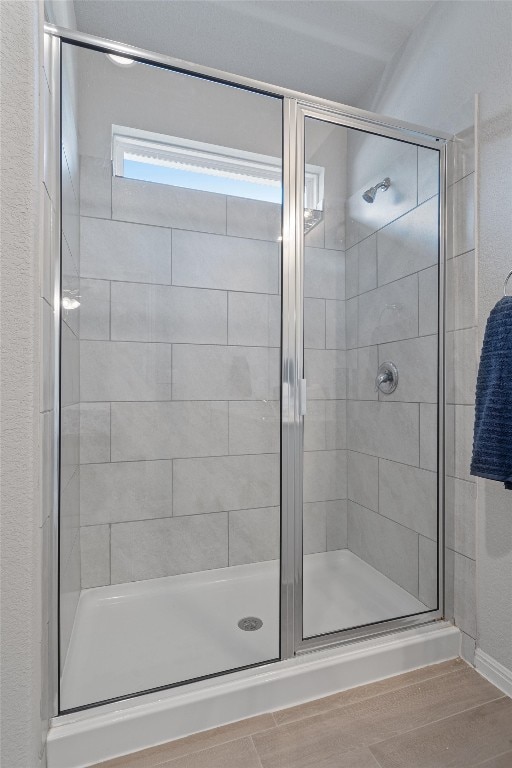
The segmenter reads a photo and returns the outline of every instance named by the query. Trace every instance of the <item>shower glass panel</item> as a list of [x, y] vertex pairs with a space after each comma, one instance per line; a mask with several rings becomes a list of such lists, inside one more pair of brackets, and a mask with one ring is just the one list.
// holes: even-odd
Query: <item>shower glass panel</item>
[[60, 712], [278, 659], [280, 652], [280, 491], [282, 99], [131, 60], [114, 61], [103, 52], [62, 43], [62, 266], [60, 517]]
[[439, 151], [306, 116], [304, 130], [305, 162], [319, 168], [320, 190], [314, 211], [310, 211], [307, 176], [305, 180], [305, 221], [315, 222], [304, 236], [303, 325], [304, 376], [307, 384], [307, 409], [303, 423], [303, 639], [432, 611], [438, 607], [438, 488], [437, 477], [439, 214]]

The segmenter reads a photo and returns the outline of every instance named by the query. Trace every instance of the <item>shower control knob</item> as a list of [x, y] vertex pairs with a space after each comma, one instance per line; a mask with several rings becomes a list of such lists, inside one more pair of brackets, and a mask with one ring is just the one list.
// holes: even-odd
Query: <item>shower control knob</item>
[[384, 394], [388, 395], [394, 392], [398, 385], [398, 369], [394, 363], [389, 361], [381, 364], [379, 367], [375, 381], [375, 391], [379, 391]]

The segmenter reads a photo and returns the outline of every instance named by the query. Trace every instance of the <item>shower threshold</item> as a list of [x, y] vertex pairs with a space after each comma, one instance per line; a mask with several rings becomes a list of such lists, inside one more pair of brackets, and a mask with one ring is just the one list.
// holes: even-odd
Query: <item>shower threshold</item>
[[[67, 710], [213, 674], [277, 659], [279, 655], [279, 596], [280, 584], [279, 561], [269, 561], [194, 573], [88, 589], [81, 594], [61, 684], [61, 709]], [[304, 636], [313, 636], [429, 610], [423, 603], [348, 550], [339, 550], [304, 556]], [[238, 624], [248, 617], [259, 620], [257, 631], [242, 631]]]

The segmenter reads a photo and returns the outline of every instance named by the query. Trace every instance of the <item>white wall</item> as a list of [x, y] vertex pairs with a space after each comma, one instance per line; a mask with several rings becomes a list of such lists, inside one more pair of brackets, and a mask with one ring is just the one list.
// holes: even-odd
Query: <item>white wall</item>
[[[372, 101], [364, 106], [395, 117], [455, 133], [465, 126], [459, 124], [459, 116], [477, 91], [480, 95], [480, 124], [478, 148], [477, 256], [478, 262], [478, 328], [481, 341], [489, 311], [501, 294], [504, 277], [512, 265], [512, 188], [510, 184], [512, 157], [512, 4], [503, 2], [443, 2], [436, 5], [386, 73]], [[498, 484], [483, 480], [478, 483], [477, 561], [477, 645], [507, 668], [512, 669], [512, 497]]]
[[40, 707], [42, 687], [41, 661], [44, 651], [42, 647], [42, 579], [41, 556], [43, 531], [39, 487], [39, 311], [39, 244], [38, 221], [40, 187], [39, 166], [39, 79], [41, 75], [41, 9], [38, 2], [2, 2], [0, 9], [1, 48], [2, 56], [1, 107], [2, 154], [1, 159], [1, 216], [2, 293], [1, 298], [2, 342], [2, 399], [1, 538], [2, 548], [1, 579], [2, 583], [1, 616], [2, 637], [1, 676], [2, 707], [1, 764], [7, 768], [35, 768], [44, 756]]

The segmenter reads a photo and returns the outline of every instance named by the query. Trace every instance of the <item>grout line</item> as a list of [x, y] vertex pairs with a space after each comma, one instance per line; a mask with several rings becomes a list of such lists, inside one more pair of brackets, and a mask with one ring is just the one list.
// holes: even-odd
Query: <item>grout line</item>
[[414, 205], [409, 209], [403, 213], [372, 232], [368, 235], [354, 243], [345, 249], [345, 253], [359, 244], [364, 241], [375, 235], [401, 219], [415, 211], [422, 206], [434, 198], [438, 196], [439, 192], [437, 192], [428, 198], [424, 200], [419, 204]]
[[[278, 252], [279, 257], [279, 250], [280, 242], [276, 240], [269, 240], [264, 238], [250, 237], [242, 235], [228, 234], [225, 232], [216, 232], [194, 229], [188, 229], [169, 225], [145, 222], [142, 221], [100, 216], [95, 216], [80, 214], [76, 214], [77, 218], [114, 223], [131, 225], [139, 227], [147, 227], [172, 232], [176, 232], [189, 233], [193, 235], [202, 235], [206, 237], [214, 237], [227, 238], [235, 240], [243, 240], [258, 243], [265, 243], [275, 247]], [[338, 253], [344, 253], [343, 249], [332, 249], [318, 248], [318, 250], [329, 250]]]
[[[373, 513], [410, 531], [414, 533], [418, 536], [422, 536], [427, 539], [436, 543], [436, 540], [431, 538], [425, 534], [421, 533], [414, 529], [394, 519], [389, 517], [378, 510], [374, 510], [367, 507], [359, 502], [352, 499], [348, 499], [348, 500], [365, 510]], [[405, 589], [404, 587], [401, 588]], [[416, 597], [418, 596], [414, 595]]]
[[[232, 349], [239, 348], [243, 350], [251, 350], [255, 349], [266, 350], [280, 350], [280, 346], [244, 345], [239, 344], [207, 343], [167, 341], [117, 339], [113, 340], [107, 339], [91, 339], [81, 338], [80, 341], [95, 342], [105, 344], [124, 344], [153, 345], [164, 345], [168, 346], [175, 345], [179, 346], [206, 347], [227, 348]], [[322, 351], [345, 351], [343, 350], [331, 349], [327, 350]]]
[[[121, 525], [135, 523], [157, 521], [155, 520], [187, 519], [203, 517], [211, 515], [227, 515], [231, 512], [250, 512], [265, 509], [280, 509], [280, 504], [267, 504], [266, 506], [260, 507], [254, 507], [238, 509], [222, 510], [209, 511], [187, 514], [170, 514], [161, 516], [110, 521], [110, 524], [106, 521], [97, 521], [90, 523], [82, 523], [79, 528], [85, 528], [108, 524], [115, 525]], [[344, 499], [331, 499], [330, 501], [341, 501]]]
[[263, 764], [258, 750], [255, 741], [253, 737], [256, 734], [251, 734], [249, 737], [250, 740], [255, 753], [259, 764], [260, 768], [263, 768]]
[[[441, 718], [426, 722], [412, 728], [407, 729], [403, 731], [398, 731], [397, 733], [382, 740], [374, 743], [369, 746], [370, 749], [384, 743], [388, 742], [419, 730], [431, 727], [446, 720], [450, 720], [464, 714], [478, 709], [492, 703], [509, 698], [504, 694], [495, 698], [485, 701], [479, 703], [456, 712]], [[476, 670], [472, 670], [477, 674]]]

